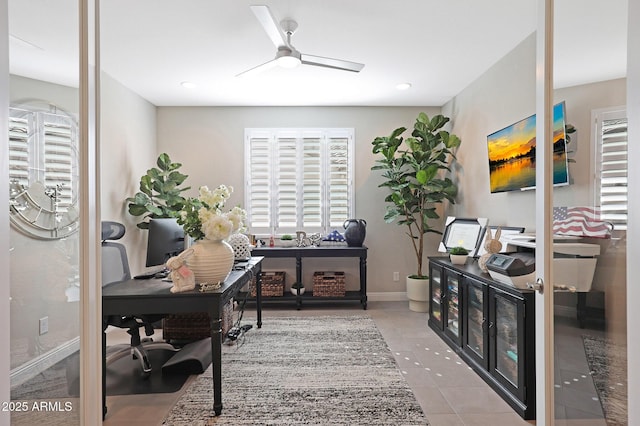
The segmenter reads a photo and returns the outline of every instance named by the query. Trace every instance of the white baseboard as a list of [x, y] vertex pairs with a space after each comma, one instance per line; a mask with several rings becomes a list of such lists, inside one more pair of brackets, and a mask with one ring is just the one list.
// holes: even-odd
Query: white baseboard
[[79, 337], [77, 337], [47, 352], [20, 366], [15, 368], [10, 371], [10, 384], [11, 388], [18, 386], [33, 378], [50, 367], [79, 350], [80, 346], [79, 341]]
[[408, 300], [406, 292], [367, 292], [367, 297], [368, 301], [406, 301]]

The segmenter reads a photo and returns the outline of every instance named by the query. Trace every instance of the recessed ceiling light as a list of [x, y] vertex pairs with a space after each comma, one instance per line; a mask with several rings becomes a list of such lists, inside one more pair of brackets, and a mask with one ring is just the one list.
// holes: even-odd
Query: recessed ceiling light
[[412, 86], [411, 85], [410, 83], [399, 83], [401, 84], [396, 85], [396, 89], [399, 90], [403, 91], [408, 89]]
[[192, 89], [196, 87], [196, 84], [188, 81], [183, 81], [179, 84], [183, 87], [188, 89]]

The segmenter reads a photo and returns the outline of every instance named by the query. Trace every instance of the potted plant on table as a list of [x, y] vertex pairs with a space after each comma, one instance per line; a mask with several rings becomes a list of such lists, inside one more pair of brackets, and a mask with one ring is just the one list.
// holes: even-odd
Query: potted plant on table
[[468, 256], [469, 252], [466, 248], [459, 246], [455, 247], [452, 247], [449, 251], [450, 259], [453, 264], [463, 264], [465, 263]]
[[371, 170], [381, 170], [384, 180], [379, 186], [388, 190], [384, 201], [388, 203], [384, 220], [388, 223], [395, 222], [406, 229], [416, 258], [416, 272], [407, 278], [407, 291], [410, 301], [410, 309], [418, 311], [428, 311], [428, 277], [423, 270], [424, 237], [428, 233], [442, 233], [431, 225], [431, 221], [441, 218], [435, 207], [446, 200], [454, 204], [458, 186], [444, 173], [451, 171], [450, 167], [455, 158], [454, 151], [461, 143], [460, 138], [442, 128], [449, 122], [449, 118], [442, 115], [436, 115], [430, 118], [424, 113], [419, 113], [410, 136], [404, 139], [401, 135], [408, 129], [402, 127], [395, 129], [390, 136], [378, 137], [373, 140], [373, 153], [381, 155]]
[[285, 234], [280, 237], [280, 246], [285, 247], [294, 247], [296, 244], [294, 240], [292, 235], [288, 234]]

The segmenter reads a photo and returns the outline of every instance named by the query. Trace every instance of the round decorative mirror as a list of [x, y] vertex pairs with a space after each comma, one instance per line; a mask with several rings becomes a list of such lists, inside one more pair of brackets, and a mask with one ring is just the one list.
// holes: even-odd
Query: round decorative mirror
[[54, 106], [48, 105], [48, 109], [34, 108], [30, 105], [10, 107], [9, 128], [9, 161], [10, 195], [9, 200], [11, 224], [19, 231], [29, 236], [40, 239], [58, 239], [63, 238], [77, 231], [79, 216], [77, 205], [78, 201], [79, 168], [78, 147], [78, 127], [76, 119], [71, 115]]

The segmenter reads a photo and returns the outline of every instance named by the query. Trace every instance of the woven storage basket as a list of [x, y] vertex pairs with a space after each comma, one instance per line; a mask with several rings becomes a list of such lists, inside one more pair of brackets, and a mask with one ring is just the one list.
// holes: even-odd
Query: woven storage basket
[[313, 278], [313, 296], [345, 296], [345, 273], [340, 271], [336, 272], [315, 272]]
[[[209, 313], [204, 312], [189, 314], [179, 314], [167, 315], [163, 320], [163, 340], [193, 341], [211, 337]], [[233, 325], [233, 302], [231, 301], [224, 305], [222, 313], [222, 331], [224, 337]]]
[[[283, 296], [285, 280], [285, 271], [265, 271], [261, 273], [261, 293], [263, 297], [274, 297]], [[251, 284], [251, 296], [256, 297], [255, 277]]]

